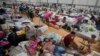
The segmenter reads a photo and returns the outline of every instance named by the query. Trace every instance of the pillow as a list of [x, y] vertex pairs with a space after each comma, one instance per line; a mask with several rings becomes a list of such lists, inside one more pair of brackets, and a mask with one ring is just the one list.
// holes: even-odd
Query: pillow
[[45, 37], [48, 38], [53, 38], [54, 41], [59, 42], [61, 40], [61, 36], [54, 32], [50, 32], [52, 33], [47, 33]]
[[22, 43], [21, 41], [18, 45], [19, 47], [20, 45], [25, 53], [27, 51], [25, 47], [25, 45], [30, 41], [24, 41]]
[[22, 52], [16, 55], [14, 56], [28, 56], [27, 53]]

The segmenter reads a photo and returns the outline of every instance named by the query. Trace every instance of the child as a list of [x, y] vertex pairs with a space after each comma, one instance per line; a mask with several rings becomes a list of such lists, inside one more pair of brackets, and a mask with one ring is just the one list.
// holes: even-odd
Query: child
[[45, 41], [46, 41], [44, 44], [43, 48], [44, 56], [49, 56], [47, 55], [53, 56], [53, 53], [55, 46], [50, 39], [46, 39]]
[[66, 17], [64, 17], [61, 21], [60, 19], [58, 23], [57, 21], [57, 25], [61, 26], [61, 27], [65, 26], [66, 22]]
[[35, 56], [37, 52], [37, 48], [38, 44], [40, 41], [40, 39], [36, 36], [35, 35], [31, 36], [31, 37], [28, 44], [25, 46], [30, 56], [31, 54], [31, 56], [34, 55]]
[[43, 52], [43, 45], [41, 40], [38, 44], [37, 49], [37, 51], [40, 53], [37, 55], [42, 56]]
[[95, 43], [96, 37], [95, 35], [91, 35], [91, 39], [90, 43]]
[[49, 25], [55, 28], [59, 29], [60, 27], [59, 23], [56, 22], [59, 22], [59, 16], [55, 16], [55, 18], [53, 18], [50, 20], [49, 21]]

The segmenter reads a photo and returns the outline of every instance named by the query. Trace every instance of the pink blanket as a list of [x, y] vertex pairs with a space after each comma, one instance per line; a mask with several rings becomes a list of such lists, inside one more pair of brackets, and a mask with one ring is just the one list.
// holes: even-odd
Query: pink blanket
[[5, 46], [9, 44], [9, 42], [7, 41], [0, 41], [0, 46]]
[[79, 21], [83, 19], [83, 17], [81, 15], [79, 16], [74, 17], [78, 20], [76, 21]]
[[52, 12], [50, 11], [46, 11], [48, 12], [45, 12], [43, 17], [46, 19], [50, 19], [48, 18], [52, 16]]
[[37, 46], [40, 40], [40, 38], [38, 38], [34, 41], [32, 41], [28, 47], [28, 51], [32, 54], [32, 53], [36, 53], [37, 49]]

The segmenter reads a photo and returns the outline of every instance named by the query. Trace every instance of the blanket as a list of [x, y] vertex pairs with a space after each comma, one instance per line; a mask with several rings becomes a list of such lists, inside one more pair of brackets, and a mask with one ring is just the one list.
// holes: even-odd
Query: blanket
[[40, 39], [41, 39], [42, 42], [44, 39], [45, 38], [53, 38], [54, 41], [59, 42], [60, 41], [62, 37], [56, 33], [54, 32], [50, 32], [52, 33], [47, 33], [46, 35], [42, 35]]

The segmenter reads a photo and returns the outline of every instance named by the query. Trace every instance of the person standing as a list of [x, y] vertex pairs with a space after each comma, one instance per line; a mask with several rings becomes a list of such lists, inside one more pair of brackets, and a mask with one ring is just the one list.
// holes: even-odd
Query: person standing
[[7, 3], [6, 5], [6, 2], [3, 2], [2, 6], [3, 4], [3, 7], [6, 7]]

